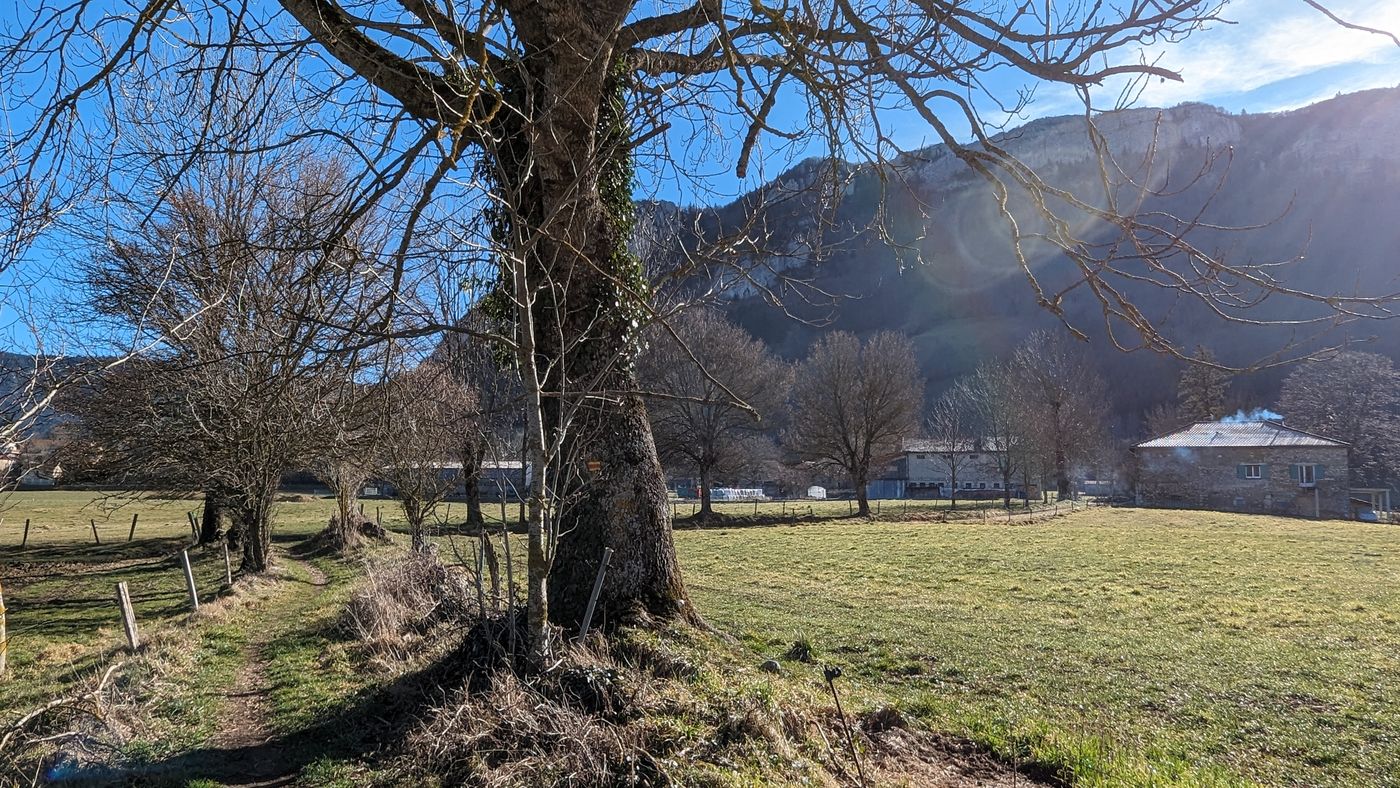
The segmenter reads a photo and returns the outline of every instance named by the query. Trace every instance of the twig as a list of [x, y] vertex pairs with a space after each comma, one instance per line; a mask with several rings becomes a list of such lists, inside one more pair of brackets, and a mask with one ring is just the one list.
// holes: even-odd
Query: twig
[[840, 668], [836, 666], [827, 666], [824, 671], [824, 675], [832, 695], [845, 736], [847, 745], [857, 769], [861, 788], [865, 788], [868, 784], [863, 770], [863, 766], [855, 747], [853, 735], [841, 705], [838, 692], [835, 687], [835, 679], [843, 676]]

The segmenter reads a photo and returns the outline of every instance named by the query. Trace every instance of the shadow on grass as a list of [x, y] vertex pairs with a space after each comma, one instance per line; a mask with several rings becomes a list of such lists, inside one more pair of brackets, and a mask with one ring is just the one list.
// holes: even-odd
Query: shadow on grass
[[[416, 671], [407, 673], [390, 683], [361, 691], [319, 718], [316, 723], [254, 745], [228, 748], [206, 746], [163, 760], [129, 764], [123, 769], [105, 769], [72, 775], [62, 782], [72, 785], [184, 785], [193, 780], [208, 780], [231, 786], [273, 786], [293, 784], [306, 766], [323, 761], [359, 761], [372, 766], [383, 765], [395, 746], [434, 704], [442, 702], [445, 692], [471, 679], [462, 654], [473, 649], [465, 642], [448, 656]], [[334, 637], [329, 631], [322, 631], [321, 636]]]

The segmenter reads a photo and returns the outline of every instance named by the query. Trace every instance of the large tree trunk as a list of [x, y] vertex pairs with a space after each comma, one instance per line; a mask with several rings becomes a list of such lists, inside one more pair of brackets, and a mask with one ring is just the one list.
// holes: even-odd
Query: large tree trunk
[[480, 485], [485, 454], [485, 445], [470, 445], [462, 452], [463, 462], [463, 476], [464, 492], [467, 508], [467, 515], [466, 524], [471, 525], [481, 525], [484, 521], [480, 489]]
[[203, 509], [199, 540], [200, 545], [214, 544], [221, 538], [221, 525], [223, 505], [219, 492], [211, 489], [206, 491]]
[[359, 491], [359, 486], [342, 483], [336, 488], [337, 514], [330, 526], [333, 532], [332, 536], [336, 550], [347, 551], [359, 544], [359, 529], [355, 518], [356, 512], [355, 505]]
[[868, 496], [867, 483], [865, 479], [856, 477], [853, 481], [857, 502], [857, 516], [869, 516], [871, 512]]
[[239, 491], [238, 516], [242, 530], [241, 541], [244, 548], [244, 557], [237, 567], [244, 574], [257, 574], [272, 566], [272, 515], [273, 501], [277, 496], [277, 483], [281, 476], [275, 476], [261, 484], [253, 484], [244, 490]]
[[702, 468], [699, 475], [699, 490], [698, 490], [700, 505], [699, 512], [699, 519], [704, 520], [708, 520], [712, 514], [712, 505], [711, 476], [708, 468]]
[[[671, 532], [666, 486], [642, 400], [629, 392], [637, 388], [630, 361], [635, 351], [635, 293], [624, 285], [642, 282], [639, 263], [626, 252], [628, 225], [621, 212], [631, 210], [628, 130], [621, 128], [623, 111], [613, 95], [614, 36], [632, 4], [621, 0], [586, 4], [546, 0], [514, 6], [510, 14], [525, 48], [533, 122], [522, 131], [532, 166], [525, 181], [517, 181], [525, 229], [536, 235], [520, 241], [531, 286], [539, 297], [534, 305], [535, 363], [549, 396], [542, 407], [544, 436], [551, 437], [565, 424], [566, 408], [575, 408], [563, 460], [575, 467], [557, 478], [582, 480], [561, 492], [560, 534], [548, 583], [548, 616], [570, 630], [580, 624], [605, 547], [615, 550], [598, 599], [595, 622], [614, 624], [638, 611], [664, 617], [688, 611]], [[622, 147], [608, 151], [601, 143], [600, 126]], [[608, 396], [581, 399], [579, 387], [610, 392]], [[534, 486], [544, 488], [543, 468], [535, 468]], [[599, 188], [605, 176], [609, 176], [609, 203]], [[540, 594], [542, 583], [531, 583], [531, 590]]]
[[253, 574], [267, 571], [271, 565], [271, 511], [276, 488], [273, 484], [269, 489], [244, 491], [245, 498], [240, 507], [240, 518], [242, 522], [242, 558], [239, 571], [244, 574]]

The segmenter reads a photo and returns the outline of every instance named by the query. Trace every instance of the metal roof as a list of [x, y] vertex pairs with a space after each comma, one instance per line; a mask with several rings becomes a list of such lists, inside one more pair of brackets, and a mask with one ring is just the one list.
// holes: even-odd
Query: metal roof
[[950, 452], [961, 453], [993, 452], [998, 451], [1001, 444], [999, 440], [993, 438], [973, 439], [965, 439], [955, 442], [942, 441], [920, 438], [904, 438], [903, 443], [903, 453], [927, 453], [946, 454]]
[[1178, 431], [1140, 443], [1136, 448], [1188, 448], [1301, 446], [1316, 447], [1348, 447], [1347, 443], [1288, 427], [1279, 421], [1230, 421], [1198, 422]]

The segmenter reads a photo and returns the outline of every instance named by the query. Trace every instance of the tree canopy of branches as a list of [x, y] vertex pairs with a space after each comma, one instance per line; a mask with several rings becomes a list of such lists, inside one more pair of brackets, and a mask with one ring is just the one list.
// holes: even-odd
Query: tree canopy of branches
[[1284, 381], [1277, 407], [1289, 425], [1321, 434], [1350, 444], [1349, 461], [1353, 485], [1391, 486], [1400, 478], [1400, 374], [1390, 359], [1378, 354], [1352, 351], [1339, 354], [1331, 359], [1307, 362], [1292, 372]]
[[866, 516], [870, 511], [867, 488], [873, 470], [899, 455], [905, 438], [916, 433], [923, 398], [923, 383], [910, 341], [904, 336], [888, 332], [878, 333], [863, 343], [853, 334], [835, 331], [817, 342], [795, 372], [792, 397], [795, 416], [786, 441], [802, 459], [839, 469], [849, 478], [857, 498], [859, 515]]
[[[459, 423], [459, 455], [463, 465], [462, 474], [467, 506], [467, 523], [477, 525], [484, 523], [479, 486], [487, 459], [499, 462], [507, 457], [520, 456], [524, 402], [520, 378], [511, 356], [500, 347], [480, 337], [493, 329], [489, 320], [475, 311], [466, 317], [474, 334], [450, 333], [435, 351], [431, 360], [449, 370], [455, 379], [475, 393], [471, 410]], [[523, 461], [520, 478], [515, 481], [516, 493], [523, 496], [526, 468]], [[506, 494], [503, 483], [502, 496]]]
[[271, 508], [282, 474], [309, 461], [322, 447], [336, 413], [352, 389], [360, 358], [354, 354], [326, 354], [331, 316], [341, 310], [364, 310], [362, 242], [369, 240], [367, 232], [344, 236], [333, 251], [325, 248], [324, 222], [339, 222], [340, 213], [331, 197], [344, 182], [334, 163], [269, 159], [208, 160], [188, 174], [167, 173], [154, 188], [154, 208], [137, 207], [144, 194], [126, 196], [135, 210], [151, 210], [151, 221], [115, 227], [104, 248], [84, 265], [91, 302], [119, 334], [156, 343], [143, 359], [100, 379], [79, 410], [89, 433], [129, 480], [199, 490], [230, 507], [243, 551], [242, 570], [255, 573], [269, 566]]
[[[1090, 195], [1054, 187], [992, 137], [983, 107], [1020, 111], [1029, 93], [1017, 85], [1004, 96], [986, 94], [1007, 73], [1073, 90], [1085, 101], [1086, 144], [1109, 160], [1109, 148], [1095, 127], [1091, 88], [1108, 83], [1112, 95], [1134, 95], [1133, 80], [1180, 79], [1175, 70], [1138, 58], [1139, 46], [1174, 42], [1220, 17], [1220, 0], [1051, 4], [914, 0], [877, 4], [840, 1], [776, 5], [703, 0], [641, 4], [631, 0], [356, 0], [200, 0], [180, 4], [153, 0], [115, 14], [91, 0], [40, 0], [27, 19], [0, 44], [0, 77], [20, 124], [2, 151], [5, 237], [29, 238], [85, 200], [87, 187], [128, 162], [103, 156], [133, 122], [103, 114], [128, 102], [126, 88], [158, 73], [178, 74], [188, 85], [179, 112], [206, 121], [228, 113], [211, 111], [232, 76], [296, 83], [282, 128], [286, 138], [341, 145], [346, 159], [363, 163], [340, 228], [323, 239], [328, 250], [374, 205], [392, 207], [403, 239], [385, 254], [393, 271], [382, 279], [396, 319], [421, 307], [402, 288], [410, 264], [439, 265], [414, 239], [426, 236], [476, 244], [495, 272], [495, 309], [511, 328], [493, 339], [515, 352], [528, 395], [542, 413], [525, 437], [537, 461], [589, 463], [597, 472], [555, 467], [559, 535], [557, 553], [547, 558], [545, 523], [531, 522], [532, 573], [549, 572], [549, 611], [559, 624], [579, 621], [603, 548], [617, 549], [599, 604], [610, 622], [639, 606], [662, 616], [688, 610], [669, 530], [664, 481], [631, 364], [641, 323], [653, 318], [640, 263], [628, 253], [634, 162], [655, 162], [665, 177], [672, 126], [733, 132], [714, 141], [711, 154], [743, 179], [762, 166], [764, 145], [815, 144], [834, 160], [858, 158], [907, 168], [881, 110], [893, 103], [909, 111], [991, 188], [1015, 256], [1041, 305], [1065, 320], [1064, 300], [1082, 294], [1099, 306], [1115, 343], [1180, 354], [1179, 347], [1132, 300], [1132, 285], [1166, 288], [1226, 320], [1238, 321], [1267, 294], [1280, 294], [1312, 308], [1300, 323], [1325, 327], [1339, 317], [1388, 315], [1392, 297], [1345, 292], [1309, 293], [1282, 286], [1267, 265], [1226, 260], [1191, 242], [1198, 216], [1137, 210], [1148, 188], [1107, 160]], [[757, 194], [744, 205], [752, 220], [705, 239], [693, 252], [699, 266], [726, 264], [739, 269], [727, 277], [775, 295], [786, 279], [753, 274], [763, 263], [762, 204], [769, 195]], [[1045, 243], [1067, 255], [1076, 277], [1063, 285], [1040, 281], [1024, 250]], [[445, 327], [428, 321], [409, 329], [389, 318], [355, 316], [348, 331], [360, 342]], [[189, 157], [266, 148], [245, 138], [221, 138], [212, 124], [181, 148]], [[850, 168], [815, 166], [817, 205], [834, 210]], [[264, 114], [280, 107], [251, 101], [234, 114]], [[806, 105], [785, 125], [776, 106]], [[257, 53], [255, 67], [238, 61], [237, 52]]]
[[1014, 479], [1025, 470], [1034, 450], [1033, 434], [1028, 428], [1027, 407], [1019, 372], [1011, 361], [1000, 362], [989, 361], [981, 363], [972, 374], [959, 383], [962, 401], [971, 406], [975, 428], [985, 450], [989, 453], [1001, 478], [1004, 506], [1010, 507]]
[[1188, 364], [1180, 376], [1177, 396], [1178, 414], [1183, 424], [1218, 420], [1225, 415], [1226, 392], [1230, 382], [1230, 373], [1222, 367], [1210, 349], [1204, 346], [1198, 346], [1191, 359], [1192, 363]]
[[711, 486], [719, 475], [738, 473], [764, 458], [760, 443], [771, 440], [782, 420], [791, 379], [791, 370], [759, 341], [715, 312], [697, 311], [683, 315], [665, 330], [655, 329], [639, 363], [641, 383], [648, 396], [648, 408], [659, 453], [665, 465], [695, 476], [699, 482], [701, 516], [711, 516]]
[[1044, 453], [1043, 464], [1053, 475], [1058, 494], [1064, 498], [1071, 493], [1071, 470], [1075, 464], [1084, 462], [1104, 443], [1105, 433], [1103, 414], [1108, 407], [1106, 386], [1096, 372], [1087, 351], [1073, 344], [1061, 333], [1037, 332], [1018, 348], [1012, 362], [1018, 385], [1022, 388], [1023, 424], [1028, 433], [1028, 443], [1039, 447]]
[[383, 384], [377, 398], [385, 416], [386, 426], [381, 456], [383, 477], [392, 485], [410, 526], [414, 550], [426, 550], [425, 521], [453, 489], [465, 480], [450, 471], [451, 459], [459, 455], [461, 434], [460, 421], [469, 416], [475, 406], [475, 394], [454, 377], [450, 369], [436, 362], [425, 362], [413, 369], [396, 374]]
[[933, 403], [924, 421], [925, 434], [933, 443], [930, 452], [941, 469], [948, 474], [950, 484], [949, 495], [952, 507], [956, 509], [959, 480], [964, 471], [972, 467], [971, 453], [980, 446], [982, 439], [975, 420], [976, 406], [971, 400], [972, 393], [966, 380], [958, 382]]

